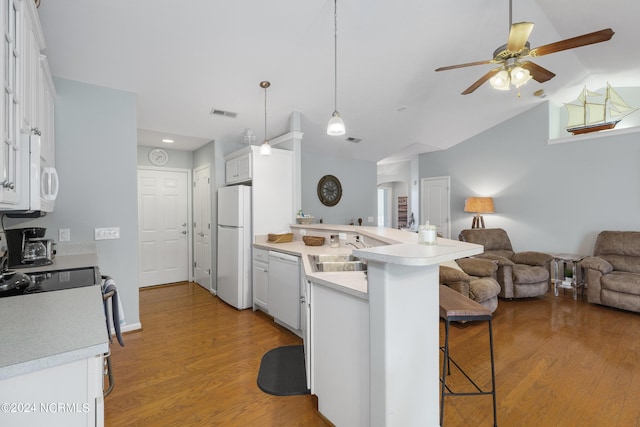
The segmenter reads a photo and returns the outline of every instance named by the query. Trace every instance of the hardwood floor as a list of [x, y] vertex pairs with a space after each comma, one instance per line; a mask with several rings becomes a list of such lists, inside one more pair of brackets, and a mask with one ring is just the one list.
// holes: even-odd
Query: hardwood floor
[[275, 323], [267, 315], [249, 310], [239, 311], [222, 302], [198, 285], [190, 283], [165, 287], [149, 288], [140, 292], [140, 313], [143, 330], [125, 334], [125, 348], [115, 344], [111, 345], [115, 388], [105, 399], [105, 426], [328, 426], [316, 411], [316, 399], [310, 395], [280, 397], [266, 394], [257, 387], [256, 380], [262, 354], [278, 346], [300, 344], [301, 339]]
[[[591, 304], [581, 297], [574, 301], [569, 290], [556, 297], [550, 292], [540, 298], [507, 301], [501, 299], [494, 315], [493, 325], [497, 391], [498, 426], [576, 426], [587, 427], [640, 426], [640, 315]], [[490, 388], [490, 376], [487, 325], [483, 323], [470, 323], [452, 328], [451, 354], [454, 359], [485, 387]], [[471, 397], [447, 397], [445, 403], [445, 426], [492, 426], [491, 396]], [[466, 384], [459, 375], [454, 377], [455, 383], [465, 390]]]
[[[236, 311], [197, 285], [189, 284], [146, 289], [140, 292], [141, 321], [145, 330], [126, 334], [124, 348], [112, 344], [115, 389], [105, 400], [105, 426], [328, 426], [316, 410], [314, 396], [277, 397], [262, 393], [255, 383], [262, 354], [277, 346], [299, 344], [301, 340], [260, 312]], [[584, 299], [573, 300], [569, 291], [556, 298], [551, 292], [541, 298], [507, 301], [501, 300], [493, 317], [498, 409], [498, 426], [640, 426], [640, 315], [590, 304]], [[490, 382], [487, 323], [468, 323], [453, 327], [451, 333], [451, 354], [480, 385], [487, 386]], [[448, 397], [445, 406], [445, 426], [492, 426], [491, 398], [487, 396]], [[447, 382], [464, 390], [466, 384], [455, 374]]]

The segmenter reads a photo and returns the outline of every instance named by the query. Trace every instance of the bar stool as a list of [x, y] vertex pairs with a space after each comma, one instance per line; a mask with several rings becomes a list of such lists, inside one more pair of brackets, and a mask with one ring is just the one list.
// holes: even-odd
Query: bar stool
[[[443, 426], [444, 414], [444, 404], [445, 396], [461, 396], [484, 395], [492, 395], [493, 401], [493, 411], [494, 427], [497, 427], [497, 421], [495, 373], [492, 328], [492, 314], [490, 310], [461, 294], [446, 286], [439, 286], [439, 297], [440, 317], [444, 320], [445, 326], [445, 340], [444, 345], [440, 349], [444, 354], [441, 381], [440, 422], [440, 426]], [[449, 350], [449, 339], [450, 323], [453, 321], [488, 321], [492, 384], [491, 390], [483, 391], [455, 361], [450, 357]], [[451, 362], [478, 391], [470, 392], [453, 392], [446, 383], [446, 377], [451, 374]]]

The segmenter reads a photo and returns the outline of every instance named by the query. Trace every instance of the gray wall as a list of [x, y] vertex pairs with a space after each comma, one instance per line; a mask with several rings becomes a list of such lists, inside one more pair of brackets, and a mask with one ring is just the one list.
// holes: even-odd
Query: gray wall
[[7, 228], [32, 225], [48, 227], [47, 237], [58, 240], [58, 228], [70, 228], [72, 242], [93, 242], [94, 227], [120, 227], [121, 239], [95, 241], [101, 273], [111, 275], [116, 281], [128, 325], [139, 323], [138, 290], [137, 226], [136, 125], [136, 99], [135, 94], [62, 79], [55, 79], [57, 94], [55, 105], [55, 159], [60, 181], [60, 189], [54, 212], [34, 220], [5, 220]]
[[[376, 163], [338, 158], [303, 152], [301, 157], [302, 165], [302, 209], [304, 213], [313, 215], [316, 223], [321, 217], [325, 224], [346, 224], [353, 218], [356, 223], [359, 217], [363, 219], [363, 225], [377, 225], [377, 170]], [[336, 206], [330, 207], [324, 206], [317, 197], [317, 184], [321, 177], [328, 174], [336, 176], [341, 181], [343, 192], [342, 198]], [[368, 222], [368, 217], [373, 217], [373, 222]]]
[[420, 155], [419, 165], [420, 177], [451, 176], [451, 199], [452, 237], [456, 238], [460, 231], [471, 226], [472, 214], [463, 212], [464, 201], [467, 196], [494, 196], [496, 214], [484, 214], [486, 227], [503, 227], [509, 234], [515, 251], [536, 250], [555, 252], [592, 253], [597, 234], [602, 230], [640, 230], [640, 153], [639, 134], [616, 135], [551, 145], [547, 144], [549, 111], [545, 103], [445, 151]]

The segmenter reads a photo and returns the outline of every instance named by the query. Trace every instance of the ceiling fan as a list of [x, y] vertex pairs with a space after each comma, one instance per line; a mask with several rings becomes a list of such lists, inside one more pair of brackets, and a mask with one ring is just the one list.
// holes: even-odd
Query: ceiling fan
[[438, 68], [434, 71], [441, 71], [486, 64], [499, 64], [501, 65], [489, 71], [464, 91], [463, 95], [469, 94], [473, 92], [488, 80], [495, 89], [502, 90], [508, 90], [511, 83], [518, 88], [532, 78], [540, 83], [547, 81], [554, 77], [554, 73], [530, 61], [522, 59], [529, 57], [539, 57], [544, 55], [610, 40], [614, 34], [613, 30], [609, 28], [530, 49], [529, 36], [535, 24], [528, 22], [521, 22], [512, 24], [512, 0], [509, 0], [510, 30], [507, 44], [501, 46], [494, 51], [493, 58], [489, 60], [466, 63]]

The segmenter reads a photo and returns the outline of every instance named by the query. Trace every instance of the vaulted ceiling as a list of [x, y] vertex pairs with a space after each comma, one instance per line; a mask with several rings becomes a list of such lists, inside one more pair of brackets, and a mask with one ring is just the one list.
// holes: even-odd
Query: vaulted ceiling
[[[46, 53], [54, 76], [136, 93], [140, 145], [161, 145], [160, 137], [171, 136], [177, 142], [170, 148], [192, 150], [212, 140], [242, 142], [244, 129], [251, 128], [260, 143], [264, 138], [264, 92], [258, 82], [268, 79], [268, 139], [288, 131], [291, 111], [300, 112], [304, 151], [371, 161], [400, 159], [417, 153], [445, 149], [545, 101], [561, 103], [571, 101], [586, 82], [597, 87], [607, 81], [618, 87], [640, 86], [640, 55], [635, 54], [640, 36], [640, 3], [627, 0], [513, 0], [513, 22], [527, 21], [536, 23], [529, 39], [533, 47], [611, 27], [616, 33], [610, 41], [536, 58], [534, 62], [554, 72], [556, 77], [542, 84], [530, 81], [518, 91], [496, 91], [487, 83], [468, 96], [460, 93], [494, 66], [483, 65], [435, 73], [440, 66], [490, 59], [495, 49], [507, 42], [509, 27], [509, 0], [406, 0], [395, 2], [376, 0], [338, 0], [338, 108], [347, 126], [346, 136], [326, 136], [326, 126], [334, 105], [333, 0], [239, 0], [235, 1], [201, 0], [170, 1], [166, 0], [42, 0], [39, 11], [47, 44]], [[213, 108], [238, 113], [235, 118], [209, 114]], [[361, 138], [359, 143], [345, 141], [347, 137]], [[543, 88], [546, 98], [532, 95]]]

